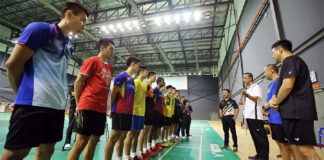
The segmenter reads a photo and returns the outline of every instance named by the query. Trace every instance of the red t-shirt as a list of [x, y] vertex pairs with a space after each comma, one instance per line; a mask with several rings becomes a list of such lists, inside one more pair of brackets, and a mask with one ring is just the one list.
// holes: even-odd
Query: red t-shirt
[[96, 57], [91, 57], [87, 59], [84, 61], [80, 70], [80, 74], [88, 76], [87, 80], [84, 83], [84, 87], [80, 96], [78, 105], [77, 110], [89, 110], [107, 114], [106, 113], [107, 111], [107, 106], [108, 92], [109, 94], [111, 80], [113, 76], [112, 66], [108, 63], [107, 62], [103, 62], [99, 57], [95, 56]]

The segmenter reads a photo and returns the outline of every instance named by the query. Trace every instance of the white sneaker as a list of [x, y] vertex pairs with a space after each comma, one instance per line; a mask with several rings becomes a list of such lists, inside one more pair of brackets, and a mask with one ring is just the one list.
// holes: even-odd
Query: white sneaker
[[192, 138], [191, 134], [189, 137], [190, 138]]
[[65, 150], [70, 149], [71, 149], [71, 145], [69, 144], [65, 144], [64, 147]]
[[186, 139], [186, 136], [182, 136], [181, 138], [184, 139]]

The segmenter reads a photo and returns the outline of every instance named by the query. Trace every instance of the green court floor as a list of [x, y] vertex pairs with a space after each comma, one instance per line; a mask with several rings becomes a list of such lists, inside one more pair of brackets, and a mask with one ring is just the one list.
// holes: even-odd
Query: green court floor
[[[224, 160], [229, 160], [227, 159], [236, 160], [240, 158], [234, 153], [230, 150], [221, 150], [220, 148], [223, 144], [223, 140], [214, 130], [207, 121], [203, 121], [193, 120], [191, 126], [190, 134], [193, 136], [192, 138], [180, 141], [174, 145], [170, 147], [166, 148], [156, 157], [150, 159], [157, 160], [161, 159], [166, 160], [211, 160], [215, 159]], [[0, 114], [0, 152], [2, 154], [7, 132], [8, 132], [9, 120], [10, 114]], [[93, 160], [104, 160], [104, 150], [106, 142], [106, 138], [109, 136], [106, 132], [101, 138], [97, 146], [95, 155]], [[56, 144], [54, 154], [52, 158], [54, 160], [65, 160], [68, 154], [68, 151], [62, 151], [62, 147], [64, 142], [63, 140]], [[30, 154], [24, 159], [28, 160], [32, 160], [34, 156], [34, 150], [31, 150]], [[68, 125], [68, 121], [67, 116], [65, 120], [64, 134]], [[109, 129], [112, 121], [108, 120]], [[117, 159], [114, 154], [113, 159]], [[74, 139], [74, 133], [71, 138]], [[64, 141], [65, 139], [65, 133], [64, 135]]]

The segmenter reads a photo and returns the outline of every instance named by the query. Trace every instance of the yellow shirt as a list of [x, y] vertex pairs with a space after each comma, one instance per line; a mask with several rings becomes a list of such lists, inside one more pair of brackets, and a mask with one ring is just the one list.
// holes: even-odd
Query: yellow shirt
[[165, 117], [169, 117], [170, 118], [172, 117], [174, 113], [175, 103], [175, 98], [172, 97], [166, 94], [164, 95], [165, 101], [164, 100], [165, 104], [165, 108], [164, 113]]
[[145, 91], [143, 83], [140, 79], [136, 79], [134, 80], [135, 86], [135, 91], [134, 100], [133, 115], [142, 116], [146, 115], [145, 114]]

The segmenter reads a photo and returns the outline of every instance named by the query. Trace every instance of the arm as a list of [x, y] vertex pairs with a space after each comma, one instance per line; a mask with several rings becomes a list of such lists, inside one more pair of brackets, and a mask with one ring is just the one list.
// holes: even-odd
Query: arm
[[222, 109], [219, 109], [220, 118], [224, 117], [223, 116], [223, 112]]
[[76, 80], [74, 85], [76, 105], [78, 106], [79, 99], [81, 95], [82, 91], [84, 87], [84, 83], [88, 77], [84, 75], [80, 74], [79, 74]]
[[284, 101], [288, 96], [291, 92], [293, 88], [295, 81], [295, 76], [293, 76], [288, 78], [287, 78], [283, 80], [283, 83], [279, 90], [276, 100], [275, 100], [273, 105], [278, 105]]
[[110, 100], [110, 111], [111, 109], [111, 108], [116, 98], [118, 92], [120, 92], [120, 87], [116, 86], [114, 86], [111, 93]]
[[237, 117], [239, 112], [239, 108], [235, 109], [235, 111], [233, 119], [236, 120]]
[[20, 44], [16, 44], [12, 53], [6, 63], [8, 79], [11, 87], [15, 93], [17, 93], [22, 79], [23, 73], [25, 69], [25, 65], [28, 60], [33, 56], [35, 52], [32, 49], [25, 45]]

